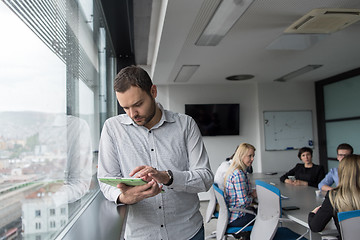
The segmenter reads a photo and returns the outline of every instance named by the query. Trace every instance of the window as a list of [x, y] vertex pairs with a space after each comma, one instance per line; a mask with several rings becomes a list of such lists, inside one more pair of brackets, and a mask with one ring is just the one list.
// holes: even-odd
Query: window
[[60, 223], [61, 226], [63, 226], [67, 223], [66, 222], [65, 220], [61, 220]]
[[55, 221], [50, 221], [50, 228], [55, 228], [56, 226], [56, 225]]
[[41, 217], [41, 210], [35, 210], [35, 217]]
[[16, 226], [18, 232], [22, 232], [23, 238], [50, 239], [57, 235], [56, 231], [60, 231], [93, 196], [98, 190], [96, 175], [97, 155], [96, 155], [101, 127], [100, 114], [106, 118], [108, 109], [115, 109], [117, 105], [107, 106], [107, 102], [114, 102], [105, 95], [99, 100], [99, 88], [106, 89], [106, 81], [100, 81], [101, 77], [106, 79], [110, 76], [114, 76], [115, 69], [106, 67], [106, 61], [114, 61], [113, 50], [107, 36], [105, 23], [103, 19], [101, 6], [98, 1], [75, 0], [39, 1], [6, 1], [0, 1], [0, 27], [4, 33], [0, 39], [0, 124], [0, 164], [1, 182], [0, 205], [12, 203], [8, 211], [0, 214], [0, 219], [5, 219], [2, 223], [4, 229]]
[[35, 224], [35, 229], [40, 230], [41, 228], [41, 223], [37, 222]]
[[337, 155], [336, 149], [339, 144], [346, 143], [352, 145], [355, 151], [360, 139], [360, 111], [359, 107], [360, 101], [359, 93], [360, 87], [360, 68], [348, 72], [334, 76], [316, 83], [318, 121], [319, 139], [319, 143], [326, 143], [319, 145], [320, 157], [320, 163], [330, 169], [338, 166]]
[[55, 209], [51, 209], [49, 210], [50, 216], [54, 216], [55, 214]]
[[66, 213], [66, 208], [61, 208], [61, 215], [65, 215]]

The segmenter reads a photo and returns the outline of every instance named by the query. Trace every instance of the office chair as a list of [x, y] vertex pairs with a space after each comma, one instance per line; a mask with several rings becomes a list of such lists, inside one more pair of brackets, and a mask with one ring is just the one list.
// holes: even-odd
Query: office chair
[[350, 240], [359, 239], [360, 237], [360, 210], [353, 210], [355, 211], [340, 212], [338, 213], [338, 217], [340, 228], [340, 229], [342, 240]]
[[[209, 191], [210, 197], [210, 199], [207, 207], [205, 220], [207, 224], [208, 223], [213, 219], [218, 219], [219, 213], [216, 208], [217, 203], [214, 189], [212, 186]], [[205, 238], [206, 239], [215, 238], [216, 236], [216, 231], [215, 231]]]
[[217, 219], [219, 214], [217, 210], [216, 209], [216, 205], [217, 203], [214, 189], [212, 186], [209, 191], [210, 197], [210, 199], [207, 207], [205, 220], [208, 224], [210, 221], [210, 220], [215, 218]]
[[228, 225], [229, 213], [232, 211], [240, 211], [256, 215], [255, 213], [249, 210], [245, 209], [231, 208], [229, 209], [226, 203], [225, 198], [224, 192], [218, 187], [216, 183], [214, 183], [213, 186], [214, 189], [217, 202], [219, 205], [219, 214], [217, 222], [216, 231], [216, 239], [219, 240], [223, 239], [227, 239], [227, 235], [234, 235], [232, 236], [239, 234], [240, 232], [251, 231], [252, 227], [253, 226], [249, 226], [255, 219], [253, 220], [243, 227], [229, 227]]
[[292, 221], [288, 219], [281, 218], [281, 197], [280, 190], [274, 186], [263, 181], [256, 180], [256, 187], [258, 203], [258, 209], [256, 218], [250, 237], [251, 240], [291, 240], [289, 239], [305, 240], [304, 235], [310, 231], [308, 229], [302, 236], [285, 227], [279, 227], [281, 221]]

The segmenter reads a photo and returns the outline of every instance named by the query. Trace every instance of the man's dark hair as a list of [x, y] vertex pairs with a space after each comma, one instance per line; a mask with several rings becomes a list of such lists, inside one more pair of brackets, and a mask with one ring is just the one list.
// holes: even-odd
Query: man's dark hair
[[124, 68], [118, 73], [114, 80], [114, 89], [116, 92], [120, 92], [122, 93], [126, 91], [132, 86], [138, 87], [140, 88], [148, 94], [150, 95], [150, 91], [153, 84], [151, 79], [146, 71], [140, 67], [132, 65]]
[[339, 149], [343, 150], [350, 150], [350, 154], [353, 154], [353, 148], [350, 144], [344, 143], [340, 144], [339, 144], [337, 148], [337, 153]]
[[313, 150], [311, 148], [307, 147], [304, 147], [300, 149], [299, 148], [298, 157], [301, 161], [301, 154], [305, 152], [309, 152], [311, 155], [312, 157], [313, 153]]

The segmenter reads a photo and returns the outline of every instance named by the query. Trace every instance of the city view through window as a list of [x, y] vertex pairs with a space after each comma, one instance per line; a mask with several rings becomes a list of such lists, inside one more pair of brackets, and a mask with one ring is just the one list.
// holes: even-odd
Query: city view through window
[[[0, 5], [0, 27], [3, 33], [0, 39], [0, 122], [1, 126], [0, 131], [0, 239], [32, 239], [41, 240], [54, 238], [98, 190], [98, 184], [95, 176], [97, 163], [96, 151], [98, 142], [97, 138], [100, 130], [98, 117], [99, 111], [96, 107], [96, 95], [98, 84], [89, 84], [90, 77], [93, 82], [97, 82], [99, 73], [91, 70], [93, 76], [87, 75], [74, 74], [74, 67], [68, 63], [76, 62], [68, 56], [86, 56], [87, 50], [81, 48], [81, 39], [75, 39], [79, 46], [75, 51], [80, 54], [70, 54], [62, 59], [51, 49], [6, 4], [1, 0]], [[75, 12], [85, 15], [80, 6]], [[89, 24], [87, 31], [93, 31], [93, 25]], [[69, 88], [69, 76], [74, 77]], [[80, 38], [78, 33], [74, 32], [73, 36]], [[68, 46], [63, 52], [70, 51]], [[69, 41], [70, 37], [65, 40]]]

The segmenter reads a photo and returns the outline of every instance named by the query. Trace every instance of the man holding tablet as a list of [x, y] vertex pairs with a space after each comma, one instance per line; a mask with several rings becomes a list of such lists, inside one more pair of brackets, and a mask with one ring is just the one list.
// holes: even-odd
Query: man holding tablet
[[125, 239], [204, 239], [204, 232], [202, 216], [199, 210], [200, 205], [197, 193], [207, 191], [213, 183], [213, 175], [199, 129], [193, 119], [186, 115], [165, 110], [160, 104], [156, 103], [157, 90], [146, 71], [139, 67], [131, 66], [122, 69], [116, 77], [114, 83], [117, 99], [120, 105], [126, 113], [111, 118], [106, 121], [102, 131], [99, 148], [99, 155], [98, 178], [119, 177], [131, 177], [140, 178], [146, 181], [146, 185], [136, 186], [128, 186], [124, 184], [120, 184], [115, 187], [100, 182], [100, 187], [106, 198], [119, 204], [128, 204], [128, 214], [125, 235]]

